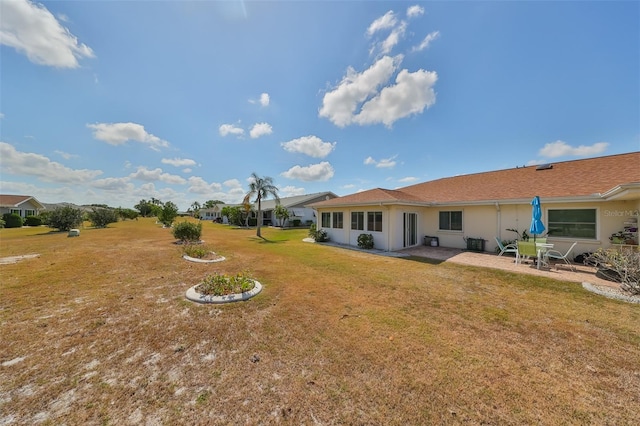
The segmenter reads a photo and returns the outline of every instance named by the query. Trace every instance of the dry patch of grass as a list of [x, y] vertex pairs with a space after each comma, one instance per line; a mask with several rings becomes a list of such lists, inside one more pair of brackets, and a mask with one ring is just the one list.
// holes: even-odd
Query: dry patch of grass
[[[290, 422], [296, 424], [633, 424], [640, 416], [640, 310], [638, 306], [607, 299], [584, 291], [578, 284], [447, 263], [433, 264], [415, 259], [391, 258], [303, 242], [305, 230], [263, 229], [264, 240], [254, 236], [256, 232], [203, 222], [203, 240], [228, 260], [214, 264], [199, 264], [183, 260], [170, 232], [145, 219], [117, 223], [105, 229], [83, 229], [79, 239], [39, 228], [0, 230], [0, 257], [39, 253], [38, 257], [0, 266], [0, 424], [140, 424], [249, 424]], [[199, 305], [186, 301], [183, 293], [209, 273], [234, 274], [245, 270], [265, 285], [261, 294], [247, 302], [225, 305]]]

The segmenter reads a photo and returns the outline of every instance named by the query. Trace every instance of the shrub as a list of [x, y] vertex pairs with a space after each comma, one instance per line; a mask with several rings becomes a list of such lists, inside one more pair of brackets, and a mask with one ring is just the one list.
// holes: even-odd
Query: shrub
[[372, 234], [360, 234], [357, 239], [357, 243], [358, 247], [365, 249], [372, 249], [374, 246], [374, 239]]
[[41, 218], [39, 216], [35, 216], [31, 215], [32, 216], [27, 216], [24, 221], [25, 226], [41, 226], [43, 222]]
[[119, 217], [123, 219], [123, 220], [128, 219], [137, 219], [139, 215], [139, 212], [135, 210], [126, 208], [118, 208], [116, 211]]
[[0, 218], [0, 229], [4, 228], [5, 226], [5, 222], [3, 218]]
[[178, 209], [177, 205], [170, 201], [165, 203], [162, 207], [158, 207], [156, 216], [161, 223], [166, 227], [170, 227], [178, 214]]
[[183, 251], [184, 254], [192, 258], [196, 258], [201, 259], [208, 255], [212, 250], [205, 246], [193, 244], [188, 244], [184, 246]]
[[95, 228], [105, 228], [108, 224], [112, 223], [116, 223], [118, 220], [118, 214], [116, 210], [109, 208], [93, 208], [92, 211], [87, 214], [89, 220]]
[[174, 226], [172, 232], [174, 237], [179, 240], [185, 242], [195, 242], [200, 241], [201, 237], [202, 227], [202, 223], [195, 223], [184, 221], [179, 223]]
[[3, 215], [3, 219], [5, 223], [5, 228], [18, 228], [22, 227], [23, 223], [23, 220], [18, 214], [14, 213], [6, 213], [4, 214]]
[[252, 290], [255, 286], [255, 280], [251, 278], [248, 274], [240, 272], [234, 276], [223, 275], [216, 273], [205, 277], [202, 282], [195, 289], [198, 293], [206, 295], [221, 296], [246, 292]]
[[621, 289], [632, 294], [640, 294], [640, 253], [637, 249], [631, 248], [624, 247], [617, 249], [599, 249], [588, 257], [587, 261], [593, 264], [604, 271], [605, 275], [617, 278], [616, 281], [620, 281]]
[[235, 207], [229, 206], [224, 206], [221, 211], [221, 215], [228, 218], [228, 223], [232, 225], [239, 226], [243, 226], [243, 222], [242, 215], [243, 217], [242, 209], [236, 205]]
[[83, 220], [83, 213], [81, 209], [76, 208], [69, 206], [59, 207], [50, 213], [46, 223], [49, 227], [58, 229], [61, 231], [67, 231], [80, 225]]
[[309, 237], [313, 238], [316, 242], [325, 242], [330, 240], [326, 231], [322, 229], [318, 230], [316, 224], [311, 224], [310, 228], [308, 233]]

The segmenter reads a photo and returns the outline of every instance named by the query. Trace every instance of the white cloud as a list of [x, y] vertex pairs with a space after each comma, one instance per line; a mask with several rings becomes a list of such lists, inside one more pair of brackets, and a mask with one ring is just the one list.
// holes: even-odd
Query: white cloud
[[267, 93], [262, 93], [259, 99], [257, 100], [253, 99], [249, 99], [249, 103], [254, 104], [258, 103], [263, 107], [269, 106], [270, 102], [270, 95]]
[[168, 164], [176, 167], [193, 166], [197, 164], [194, 160], [190, 159], [177, 158], [169, 159], [164, 158], [160, 160], [164, 164]]
[[434, 31], [427, 35], [419, 45], [414, 47], [411, 51], [421, 51], [428, 48], [432, 41], [436, 40], [440, 35], [439, 31]]
[[565, 156], [574, 156], [583, 157], [597, 155], [603, 153], [610, 144], [606, 142], [599, 142], [589, 146], [581, 145], [577, 147], [573, 147], [563, 141], [559, 140], [552, 143], [548, 143], [539, 151], [539, 155], [549, 158], [553, 158]]
[[418, 5], [414, 5], [409, 7], [408, 6], [406, 14], [408, 18], [411, 18], [423, 15], [425, 11], [424, 8]]
[[126, 178], [109, 178], [99, 179], [91, 182], [91, 186], [98, 189], [110, 191], [127, 192], [131, 192], [135, 186], [129, 182], [129, 178], [125, 177]]
[[354, 114], [359, 104], [363, 102], [372, 95], [376, 94], [380, 86], [387, 83], [402, 61], [402, 56], [393, 57], [385, 56], [378, 60], [369, 68], [361, 73], [357, 73], [354, 69], [350, 67], [340, 83], [336, 88], [326, 93], [323, 98], [323, 104], [319, 112], [319, 117], [325, 117], [339, 127], [344, 127], [352, 123], [354, 118]]
[[270, 103], [270, 97], [268, 93], [262, 93], [260, 97], [260, 104], [265, 107], [269, 105]]
[[183, 171], [182, 172], [186, 174], [191, 173], [192, 171], [192, 169], [190, 168], [185, 168], [181, 170]]
[[169, 143], [147, 132], [143, 126], [135, 123], [128, 122], [126, 123], [105, 123], [87, 124], [87, 127], [94, 130], [93, 134], [94, 138], [115, 146], [124, 144], [128, 141], [134, 141], [149, 145], [150, 148], [157, 151], [161, 148], [168, 147]]
[[54, 153], [59, 155], [63, 158], [67, 160], [71, 159], [72, 158], [79, 158], [79, 156], [77, 155], [72, 154], [64, 152], [59, 150], [55, 150]]
[[242, 183], [237, 179], [230, 179], [223, 182], [223, 185], [229, 188], [235, 189], [240, 188], [242, 188]]
[[417, 177], [409, 176], [408, 177], [402, 178], [398, 180], [398, 182], [405, 183], [409, 183], [417, 181], [418, 179]]
[[238, 136], [240, 136], [244, 134], [244, 129], [241, 128], [232, 124], [222, 124], [219, 128], [219, 133], [222, 137], [229, 135], [227, 134], [232, 134]]
[[390, 10], [380, 17], [373, 21], [370, 25], [367, 30], [367, 35], [371, 36], [378, 31], [394, 27], [397, 22], [394, 12]]
[[270, 124], [266, 123], [258, 123], [254, 124], [250, 131], [250, 137], [254, 139], [266, 135], [272, 134], [272, 128]]
[[25, 54], [31, 62], [41, 65], [45, 65], [60, 68], [75, 68], [79, 67], [78, 59], [85, 58], [91, 58], [95, 56], [91, 48], [83, 43], [79, 43], [77, 38], [65, 27], [42, 5], [23, 0], [14, 0], [12, 1], [2, 1], [2, 12], [0, 16], [0, 44], [15, 48], [19, 52]]
[[5, 116], [3, 112], [2, 114], [0, 111], [0, 119], [4, 119]]
[[301, 187], [289, 186], [284, 186], [286, 187], [280, 189], [279, 191], [279, 195], [281, 198], [284, 197], [289, 197], [293, 196], [304, 195], [305, 193], [305, 188]]
[[330, 154], [335, 147], [336, 143], [325, 142], [316, 136], [311, 135], [299, 138], [280, 144], [287, 152], [298, 153], [302, 153], [315, 158], [323, 158]]
[[[24, 194], [28, 194], [43, 202], [59, 202], [63, 200], [70, 202], [74, 202], [78, 204], [86, 203], [88, 201], [85, 196], [77, 191], [77, 188], [69, 186], [48, 187], [41, 185], [36, 185], [20, 182], [0, 181], [0, 187], [3, 193]], [[104, 202], [103, 198], [102, 200], [96, 200], [96, 203]]]
[[375, 165], [376, 168], [394, 168], [397, 163], [395, 160], [396, 156], [391, 157], [386, 159], [382, 159], [378, 161], [373, 158], [374, 157], [369, 156], [364, 160], [364, 164], [367, 165]]
[[200, 177], [193, 176], [188, 179], [189, 186], [188, 190], [190, 193], [203, 194], [212, 194], [221, 191], [222, 187], [219, 183], [209, 183]]
[[6, 174], [35, 177], [46, 182], [50, 182], [76, 184], [88, 182], [103, 173], [101, 170], [78, 169], [71, 169], [57, 162], [52, 161], [48, 158], [39, 154], [22, 152], [18, 151], [11, 145], [4, 142], [0, 142], [0, 169]]
[[403, 68], [398, 74], [395, 85], [389, 86], [382, 89], [379, 94], [364, 104], [359, 114], [353, 117], [353, 121], [361, 125], [383, 123], [389, 128], [396, 120], [412, 115], [423, 112], [424, 108], [432, 106], [437, 99], [433, 88], [437, 80], [437, 73], [421, 70], [412, 73]]
[[341, 187], [343, 189], [351, 189], [355, 187], [355, 185], [353, 184], [346, 184]]
[[161, 181], [168, 184], [185, 184], [187, 181], [183, 178], [176, 175], [172, 175], [168, 173], [163, 173], [162, 169], [158, 168], [150, 170], [145, 167], [138, 167], [137, 171], [129, 175], [129, 178], [134, 179], [151, 182], [157, 181]]
[[378, 45], [374, 45], [369, 53], [373, 54], [376, 50], [380, 50], [378, 54], [385, 55], [389, 53], [400, 41], [405, 34], [407, 25], [403, 20], [398, 26], [394, 28], [384, 41]]
[[334, 174], [334, 168], [327, 162], [323, 162], [311, 165], [304, 167], [296, 165], [280, 175], [290, 179], [296, 179], [304, 181], [328, 181]]
[[395, 160], [395, 156], [390, 158], [385, 159], [381, 159], [376, 165], [377, 168], [393, 168], [397, 164]]

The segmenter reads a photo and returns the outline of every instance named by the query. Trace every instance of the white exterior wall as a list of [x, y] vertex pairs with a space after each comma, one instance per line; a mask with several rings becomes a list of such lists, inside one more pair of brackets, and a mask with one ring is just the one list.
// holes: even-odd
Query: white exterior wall
[[27, 201], [22, 203], [17, 207], [4, 207], [0, 208], [0, 216], [6, 213], [10, 213], [14, 211], [20, 215], [20, 217], [25, 218], [27, 217], [27, 211], [33, 211], [34, 215], [38, 215], [40, 211], [31, 201]]
[[[301, 225], [306, 225], [306, 221], [316, 222], [316, 219], [314, 215], [314, 210], [310, 208], [306, 208], [300, 207], [302, 208], [292, 208], [288, 209], [289, 213], [289, 218], [286, 223], [287, 226], [292, 226], [292, 222], [294, 219], [298, 219], [301, 221]], [[303, 214], [300, 216], [296, 216], [292, 213], [294, 212]], [[274, 218], [274, 223], [278, 223], [278, 220]]]
[[[318, 210], [317, 217], [317, 223], [318, 229], [322, 229], [326, 231], [330, 241], [340, 244], [345, 244], [357, 247], [357, 239], [360, 234], [371, 234], [374, 239], [374, 248], [382, 250], [387, 250], [389, 243], [387, 230], [389, 229], [389, 209], [387, 206], [377, 207], [355, 208], [338, 208]], [[321, 227], [322, 223], [321, 219], [323, 211], [331, 214], [332, 221], [334, 212], [343, 212], [343, 229], [333, 228], [333, 221], [330, 227]], [[367, 230], [367, 212], [382, 212], [382, 232], [370, 231]], [[351, 212], [364, 212], [364, 230], [351, 230]]]
[[[453, 248], [466, 249], [467, 245], [465, 237], [485, 239], [485, 251], [494, 252], [496, 248], [495, 236], [502, 240], [514, 240], [526, 230], [528, 234], [531, 221], [531, 207], [529, 203], [519, 204], [437, 207], [403, 206], [373, 206], [353, 208], [338, 208], [320, 209], [317, 213], [318, 228], [326, 231], [331, 241], [341, 244], [357, 246], [357, 237], [363, 233], [372, 234], [374, 238], [374, 247], [381, 250], [393, 251], [403, 249], [404, 213], [417, 213], [418, 245], [423, 244], [425, 236], [438, 237], [440, 246]], [[608, 248], [612, 246], [609, 238], [614, 232], [622, 231], [626, 220], [633, 217], [640, 221], [637, 215], [640, 210], [640, 200], [586, 203], [557, 203], [545, 205], [542, 199], [543, 223], [548, 224], [548, 209], [596, 209], [596, 239], [582, 239], [548, 236], [548, 242], [553, 243], [556, 249], [562, 252], [566, 251], [574, 242], [578, 243], [572, 252], [572, 256], [582, 253], [594, 251], [601, 247]], [[439, 230], [439, 211], [463, 211], [463, 231], [449, 231]], [[343, 212], [344, 227], [340, 229], [321, 227], [321, 216], [323, 212]], [[367, 212], [382, 211], [382, 232], [367, 231]], [[365, 230], [351, 230], [351, 212], [364, 211]], [[511, 232], [506, 229], [518, 229], [518, 234]]]

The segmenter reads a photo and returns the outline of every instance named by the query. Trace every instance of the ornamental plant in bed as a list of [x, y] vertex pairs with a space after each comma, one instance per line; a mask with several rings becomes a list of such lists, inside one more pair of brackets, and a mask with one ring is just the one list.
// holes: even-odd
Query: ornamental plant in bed
[[195, 244], [186, 244], [183, 248], [184, 255], [194, 258], [202, 259], [210, 255], [211, 255], [212, 251], [209, 247]]
[[237, 294], [249, 291], [253, 289], [255, 285], [255, 280], [246, 273], [242, 272], [232, 276], [215, 273], [211, 275], [206, 276], [202, 282], [194, 288], [199, 293], [204, 295], [223, 296], [233, 294]]

